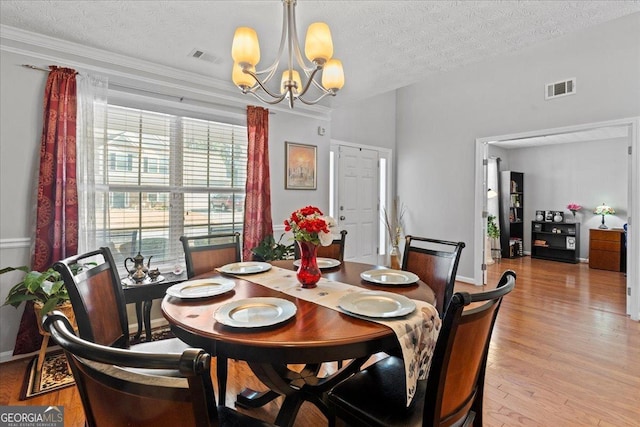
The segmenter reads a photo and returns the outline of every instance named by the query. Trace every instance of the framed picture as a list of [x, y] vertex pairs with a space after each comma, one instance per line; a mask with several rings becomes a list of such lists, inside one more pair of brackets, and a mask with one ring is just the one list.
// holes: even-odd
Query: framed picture
[[535, 220], [538, 221], [544, 221], [545, 217], [545, 215], [544, 217], [545, 212], [541, 210], [536, 210], [535, 216]]
[[552, 211], [545, 211], [545, 221], [548, 222], [552, 222], [553, 220], [554, 212]]
[[576, 248], [576, 237], [572, 236], [567, 236], [566, 239], [566, 249], [570, 249], [575, 250]]
[[301, 144], [290, 142], [285, 142], [285, 189], [316, 190], [317, 186], [317, 146], [311, 145]]

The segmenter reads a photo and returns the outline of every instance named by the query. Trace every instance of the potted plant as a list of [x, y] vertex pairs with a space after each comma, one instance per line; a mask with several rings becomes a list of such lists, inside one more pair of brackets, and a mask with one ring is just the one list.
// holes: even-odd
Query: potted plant
[[500, 230], [495, 222], [496, 216], [492, 215], [488, 215], [487, 220], [487, 235], [485, 243], [485, 264], [493, 264], [494, 260], [492, 254], [493, 245], [491, 239], [499, 239], [500, 235]]
[[294, 244], [286, 245], [280, 242], [285, 234], [282, 233], [277, 243], [272, 235], [268, 235], [261, 241], [259, 245], [251, 250], [255, 260], [260, 261], [284, 260], [293, 257], [294, 253]]
[[69, 319], [74, 326], [75, 324], [75, 318], [69, 298], [68, 292], [61, 277], [60, 273], [50, 268], [43, 272], [32, 271], [27, 266], [7, 267], [0, 270], [0, 275], [12, 271], [23, 271], [25, 274], [21, 281], [16, 284], [10, 289], [3, 305], [11, 305], [17, 308], [25, 301], [33, 301], [35, 313], [38, 318], [38, 325], [40, 332], [44, 334], [41, 325], [42, 315], [47, 313], [54, 309], [61, 310]]

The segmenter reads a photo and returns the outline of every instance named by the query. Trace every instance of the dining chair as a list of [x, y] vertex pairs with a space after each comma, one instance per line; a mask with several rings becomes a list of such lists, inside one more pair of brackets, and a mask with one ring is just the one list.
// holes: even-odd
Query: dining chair
[[487, 359], [491, 335], [502, 300], [515, 286], [516, 274], [508, 269], [502, 275], [496, 289], [479, 293], [459, 292], [453, 295], [443, 320], [433, 355], [427, 379], [418, 381], [418, 388], [410, 406], [406, 408], [404, 363], [401, 357], [391, 356], [377, 362], [340, 383], [329, 392], [327, 400], [331, 414], [351, 426], [407, 427], [412, 426], [482, 426], [483, 394]]
[[263, 427], [272, 425], [226, 407], [217, 405], [210, 372], [210, 355], [201, 349], [188, 348], [179, 353], [152, 354], [100, 345], [80, 338], [75, 335], [67, 318], [60, 311], [55, 311], [44, 317], [43, 326], [62, 348], [70, 366], [81, 398], [86, 420], [86, 425], [90, 427], [135, 425], [140, 427], [165, 425], [206, 427], [213, 426], [238, 426]]
[[[317, 256], [320, 257], [329, 258], [338, 260], [342, 262], [344, 259], [344, 254], [347, 230], [340, 230], [340, 238], [334, 239], [330, 245], [325, 246], [319, 245], [317, 252]], [[295, 259], [300, 259], [300, 253], [298, 245], [294, 245], [294, 255]]]
[[401, 269], [415, 274], [434, 291], [436, 298], [436, 308], [442, 317], [452, 297], [459, 262], [462, 250], [465, 246], [465, 242], [454, 242], [407, 235], [405, 239], [405, 246]]
[[[223, 266], [227, 264], [241, 261], [240, 233], [223, 233], [195, 236], [181, 236], [180, 240], [183, 246], [188, 279], [198, 275], [213, 271], [215, 268]], [[225, 405], [226, 399], [226, 385], [228, 374], [228, 368], [227, 359], [219, 356], [216, 359], [216, 369], [220, 403]]]
[[[97, 344], [113, 347], [126, 348], [130, 347], [129, 323], [123, 289], [110, 249], [106, 247], [102, 247], [97, 250], [83, 254], [70, 257], [55, 263], [52, 267], [60, 273], [65, 283], [76, 318], [80, 337]], [[188, 346], [177, 338], [158, 341], [148, 341], [133, 345], [138, 351], [159, 352], [180, 352]]]
[[223, 233], [195, 236], [181, 236], [180, 240], [183, 246], [188, 278], [212, 271], [216, 268], [227, 264], [241, 261], [240, 234], [236, 233]]

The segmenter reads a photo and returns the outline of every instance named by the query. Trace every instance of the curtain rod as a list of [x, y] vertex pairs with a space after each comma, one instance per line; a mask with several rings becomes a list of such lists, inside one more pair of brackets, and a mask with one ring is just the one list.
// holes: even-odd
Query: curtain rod
[[47, 72], [51, 70], [44, 68], [29, 64], [21, 64], [21, 66], [27, 68], [35, 70], [43, 71]]

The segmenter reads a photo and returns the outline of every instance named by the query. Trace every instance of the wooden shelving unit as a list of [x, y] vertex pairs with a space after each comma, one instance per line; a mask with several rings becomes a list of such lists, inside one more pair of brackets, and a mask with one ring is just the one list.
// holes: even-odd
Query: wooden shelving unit
[[532, 258], [536, 258], [571, 263], [579, 263], [580, 246], [579, 235], [580, 237], [579, 223], [532, 221], [531, 228], [531, 254]]
[[502, 171], [500, 179], [500, 230], [501, 234], [500, 239], [503, 258], [513, 258], [523, 255], [524, 220], [524, 174], [520, 172], [506, 171]]

